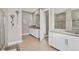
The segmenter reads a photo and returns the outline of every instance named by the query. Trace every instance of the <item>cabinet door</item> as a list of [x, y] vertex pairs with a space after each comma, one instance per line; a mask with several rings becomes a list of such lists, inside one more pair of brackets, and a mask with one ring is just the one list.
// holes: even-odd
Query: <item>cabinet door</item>
[[62, 50], [66, 50], [66, 45], [65, 40], [66, 36], [62, 34], [56, 33], [55, 32], [53, 36], [56, 38], [54, 38], [55, 44], [57, 49]]
[[30, 30], [30, 34], [32, 34], [32, 36], [34, 32], [32, 28]]
[[75, 51], [79, 51], [79, 37], [77, 37], [71, 36], [68, 41], [68, 50]]
[[36, 37], [39, 38], [40, 33], [39, 29], [37, 29], [35, 30], [36, 34]]
[[30, 34], [32, 34], [32, 29], [30, 27]]
[[67, 45], [66, 41], [67, 43], [66, 35], [58, 33], [56, 33], [52, 32], [54, 33], [49, 33], [49, 44], [54, 47], [58, 49], [59, 50], [67, 50], [67, 49], [66, 46], [67, 48], [66, 43]]
[[32, 29], [32, 35], [35, 36], [35, 31], [36, 30]]
[[53, 37], [53, 32], [49, 32], [49, 37], [48, 41], [49, 45], [53, 46], [54, 48], [55, 46], [55, 39], [54, 41], [55, 38], [55, 34]]

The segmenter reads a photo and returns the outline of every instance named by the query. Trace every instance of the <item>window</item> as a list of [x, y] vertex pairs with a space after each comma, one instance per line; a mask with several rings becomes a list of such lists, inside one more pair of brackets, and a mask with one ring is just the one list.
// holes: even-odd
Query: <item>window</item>
[[65, 29], [66, 27], [66, 13], [64, 12], [65, 13], [55, 14], [55, 29]]
[[74, 30], [78, 30], [79, 28], [79, 10], [74, 10], [71, 12], [72, 20], [72, 29]]

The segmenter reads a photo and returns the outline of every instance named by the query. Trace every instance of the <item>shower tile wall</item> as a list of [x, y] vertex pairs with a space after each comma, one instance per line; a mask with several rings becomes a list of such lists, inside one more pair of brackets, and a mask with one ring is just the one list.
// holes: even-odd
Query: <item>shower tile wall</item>
[[[3, 44], [0, 44], [1, 45], [7, 46], [7, 45], [13, 45], [13, 44], [16, 44], [22, 42], [22, 38], [21, 35], [22, 34], [21, 31], [22, 31], [22, 28], [21, 28], [22, 26], [21, 26], [22, 24], [21, 24], [22, 21], [21, 20], [22, 20], [22, 17], [21, 16], [22, 16], [21, 9], [18, 9], [18, 8], [3, 8], [3, 9], [0, 9], [1, 10], [3, 11], [3, 15], [1, 15], [1, 11], [0, 11], [0, 23], [1, 25], [0, 25], [0, 32], [2, 32], [2, 35], [0, 35], [0, 37], [2, 37], [2, 41], [1, 38], [0, 39], [1, 40], [0, 42]], [[18, 11], [19, 12], [19, 15], [17, 16], [16, 11]], [[12, 15], [14, 16], [13, 21], [11, 17]], [[12, 26], [12, 21], [15, 24]], [[1, 29], [1, 28], [3, 28]], [[4, 30], [5, 30], [5, 31]], [[1, 34], [1, 33], [0, 34]]]

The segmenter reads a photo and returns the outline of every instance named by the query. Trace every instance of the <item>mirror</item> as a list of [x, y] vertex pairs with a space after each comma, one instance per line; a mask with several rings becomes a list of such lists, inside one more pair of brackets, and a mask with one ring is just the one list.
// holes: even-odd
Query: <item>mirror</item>
[[65, 29], [66, 27], [66, 13], [64, 11], [63, 13], [55, 14], [55, 29]]
[[79, 33], [79, 9], [75, 10], [73, 10], [71, 11], [72, 23], [72, 31], [76, 32], [74, 33]]

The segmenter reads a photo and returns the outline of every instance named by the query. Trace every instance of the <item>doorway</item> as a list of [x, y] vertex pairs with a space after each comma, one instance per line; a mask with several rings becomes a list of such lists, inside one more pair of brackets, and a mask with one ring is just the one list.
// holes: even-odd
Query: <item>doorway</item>
[[46, 25], [45, 29], [46, 27], [45, 38], [46, 39], [48, 40], [48, 36], [49, 26], [49, 12], [48, 9], [45, 13], [45, 18], [46, 24], [45, 27]]

